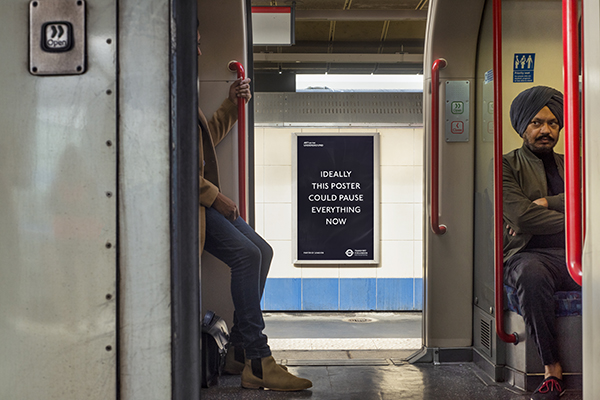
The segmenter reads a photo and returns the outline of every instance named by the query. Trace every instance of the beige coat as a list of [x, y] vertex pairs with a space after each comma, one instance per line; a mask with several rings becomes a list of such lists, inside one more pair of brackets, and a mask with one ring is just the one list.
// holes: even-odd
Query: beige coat
[[223, 102], [217, 111], [213, 115], [209, 122], [201, 110], [198, 110], [201, 136], [200, 145], [200, 162], [199, 166], [200, 170], [199, 178], [200, 192], [200, 233], [201, 237], [200, 250], [202, 252], [205, 241], [205, 208], [211, 207], [220, 191], [219, 173], [218, 162], [215, 148], [229, 132], [237, 120], [237, 106], [227, 97]]

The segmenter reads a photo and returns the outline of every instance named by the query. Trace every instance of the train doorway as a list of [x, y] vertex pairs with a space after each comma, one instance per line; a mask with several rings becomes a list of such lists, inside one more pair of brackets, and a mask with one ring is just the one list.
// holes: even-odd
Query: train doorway
[[[295, 82], [289, 86], [292, 70], [362, 74], [380, 76], [392, 74], [422, 74], [422, 50], [426, 16], [423, 4], [416, 4], [419, 10], [386, 14], [393, 22], [385, 22], [383, 40], [381, 28], [370, 23], [369, 35], [359, 39], [355, 35], [343, 36], [341, 29], [335, 34], [340, 46], [355, 46], [369, 53], [375, 45], [374, 54], [348, 68], [332, 54], [332, 62], [304, 63], [305, 55], [297, 62], [286, 63], [272, 60], [272, 56], [282, 57], [284, 52], [303, 48], [299, 43], [311, 35], [313, 20], [296, 17], [296, 32], [303, 32], [296, 39], [296, 45], [283, 49], [263, 45], [254, 46], [246, 40], [246, 49], [239, 49], [243, 32], [237, 39], [228, 39], [228, 29], [239, 25], [216, 7], [202, 6], [211, 18], [200, 17], [202, 47], [208, 49], [199, 61], [200, 106], [207, 116], [217, 109], [220, 99], [205, 99], [203, 93], [223, 93], [222, 86], [235, 77], [222, 67], [240, 52], [247, 51], [249, 73], [254, 79], [254, 98], [248, 105], [248, 112], [255, 122], [248, 121], [248, 170], [247, 180], [248, 221], [274, 247], [275, 255], [261, 307], [267, 312], [311, 313], [352, 312], [421, 312], [423, 306], [422, 237], [423, 215], [422, 94], [382, 91], [374, 97], [365, 91], [353, 93], [295, 93]], [[376, 209], [380, 213], [375, 229], [378, 261], [373, 265], [346, 265], [343, 261], [325, 266], [294, 266], [292, 241], [294, 233], [292, 167], [292, 137], [299, 134], [332, 134], [339, 136], [368, 134], [378, 139], [376, 172], [381, 176], [376, 179], [386, 181], [377, 191]], [[225, 317], [232, 315], [233, 305], [223, 294], [228, 288], [229, 271], [210, 255], [202, 254], [202, 310], [213, 309]], [[239, 155], [234, 131], [218, 146], [222, 191], [235, 201], [239, 195]], [[319, 103], [300, 104], [311, 95]], [[332, 224], [340, 224], [344, 217], [331, 216]], [[402, 26], [411, 27], [409, 32], [393, 33]], [[289, 111], [306, 112], [303, 119]], [[347, 247], [354, 254], [363, 247]], [[370, 13], [355, 14], [361, 21]], [[322, 3], [317, 8], [333, 6]], [[402, 53], [398, 64], [397, 50]], [[338, 118], [346, 111], [345, 119]], [[321, 119], [306, 118], [318, 115]], [[228, 20], [227, 24], [215, 22]]]
[[[364, 350], [391, 349], [415, 351], [421, 347], [422, 274], [423, 168], [422, 154], [423, 138], [421, 103], [422, 99], [422, 83], [417, 90], [407, 84], [396, 91], [374, 87], [370, 89], [359, 89], [360, 83], [352, 82], [342, 86], [306, 83], [295, 92], [258, 91], [255, 95], [255, 149], [254, 153], [255, 215], [256, 230], [274, 247], [275, 254], [262, 303], [270, 342], [275, 350]], [[354, 264], [345, 261], [346, 255], [336, 262], [301, 263], [296, 246], [301, 246], [298, 235], [301, 230], [302, 207], [310, 207], [308, 218], [315, 221], [315, 229], [330, 229], [326, 224], [333, 216], [348, 221], [357, 214], [322, 214], [326, 212], [354, 211], [353, 206], [366, 207], [360, 186], [345, 192], [330, 185], [357, 180], [352, 177], [323, 178], [320, 169], [335, 169], [335, 154], [316, 169], [306, 192], [299, 185], [300, 177], [298, 148], [313, 137], [344, 138], [354, 135], [375, 135], [378, 145], [376, 152], [378, 221], [374, 224], [380, 249], [379, 264]], [[343, 235], [351, 229], [340, 226], [328, 235]], [[351, 192], [358, 201], [335, 202]], [[357, 175], [359, 168], [356, 163], [344, 173]], [[255, 84], [259, 91], [266, 87], [259, 76]], [[313, 201], [302, 205], [302, 196], [313, 196]], [[390, 87], [393, 76], [388, 78], [386, 87]], [[309, 158], [308, 162], [316, 164], [319, 160]], [[327, 340], [323, 345], [314, 339]], [[368, 154], [365, 149], [358, 154]]]

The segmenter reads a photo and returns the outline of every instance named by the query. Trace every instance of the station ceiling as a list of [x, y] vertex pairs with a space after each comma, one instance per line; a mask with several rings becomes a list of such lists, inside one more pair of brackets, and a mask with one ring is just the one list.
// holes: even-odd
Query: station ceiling
[[252, 6], [295, 6], [295, 44], [291, 46], [254, 46], [254, 67], [256, 72], [331, 73], [346, 73], [407, 74], [422, 73], [423, 55], [428, 0], [283, 0], [279, 1], [265, 0], [252, 0]]

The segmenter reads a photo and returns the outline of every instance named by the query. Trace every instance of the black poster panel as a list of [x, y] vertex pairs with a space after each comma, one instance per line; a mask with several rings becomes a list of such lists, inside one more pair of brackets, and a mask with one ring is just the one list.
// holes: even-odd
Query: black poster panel
[[297, 136], [297, 260], [350, 261], [362, 261], [366, 262], [374, 260], [374, 137], [370, 135], [326, 136]]

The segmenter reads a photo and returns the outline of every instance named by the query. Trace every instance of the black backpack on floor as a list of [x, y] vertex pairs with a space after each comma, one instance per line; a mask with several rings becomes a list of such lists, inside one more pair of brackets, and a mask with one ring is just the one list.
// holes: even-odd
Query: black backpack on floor
[[201, 383], [204, 388], [218, 384], [218, 380], [224, 368], [227, 351], [229, 344], [229, 332], [225, 321], [213, 312], [209, 310], [204, 317], [202, 324], [202, 381]]

